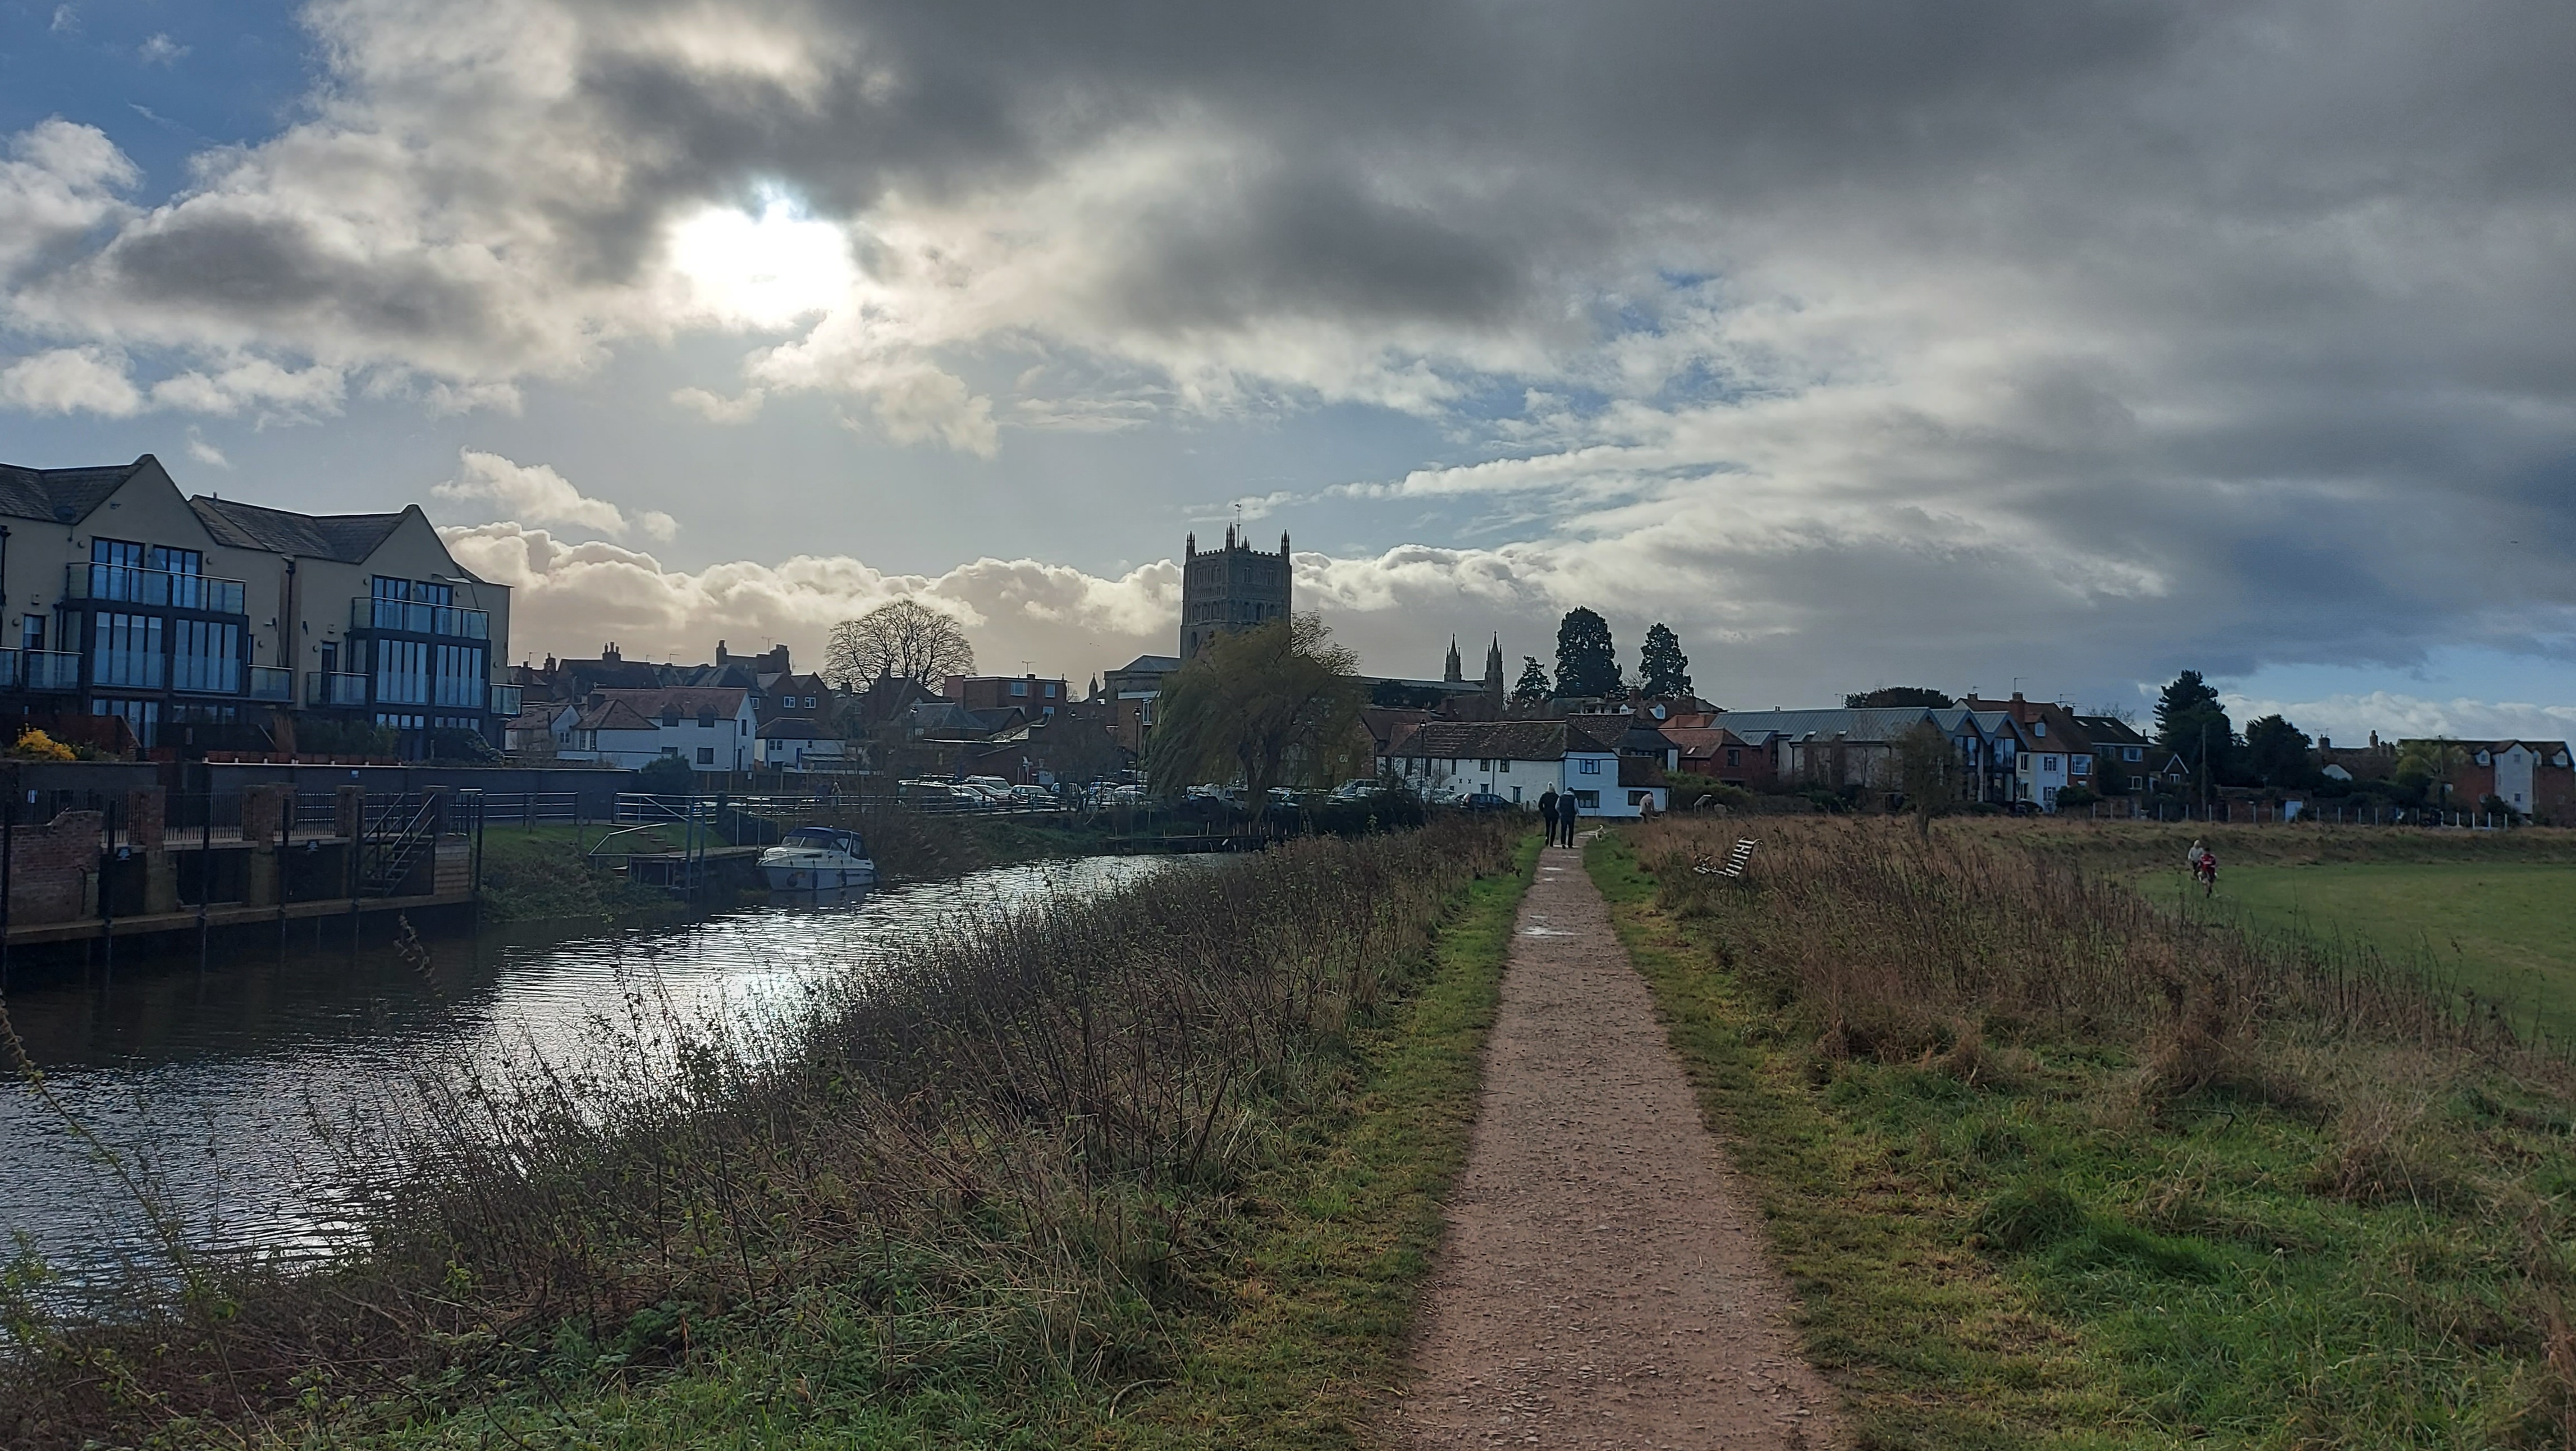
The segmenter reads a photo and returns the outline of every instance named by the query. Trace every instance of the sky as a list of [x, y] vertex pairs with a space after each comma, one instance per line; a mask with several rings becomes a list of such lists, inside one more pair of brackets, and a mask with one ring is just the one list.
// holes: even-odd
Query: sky
[[1814, 705], [1885, 683], [2148, 709], [2155, 684], [2188, 667], [2220, 680], [2241, 714], [2280, 709], [2313, 733], [2576, 734], [2576, 16], [2549, 0], [2370, 0], [1538, 3], [725, 3], [721, 0], [322, 0], [308, 4], [0, 0], [0, 461], [50, 467], [159, 455], [186, 489], [318, 512], [424, 506], [467, 568], [514, 589], [513, 653], [697, 659], [782, 641], [813, 662], [832, 622], [906, 595], [959, 615], [986, 670], [1085, 676], [1175, 642], [1182, 538], [1292, 536], [1298, 593], [1377, 674], [1436, 674], [1449, 639], [1547, 659], [1565, 609], [1598, 609], [1630, 659], [1651, 622], [1679, 633], [1700, 693], [1726, 706]]

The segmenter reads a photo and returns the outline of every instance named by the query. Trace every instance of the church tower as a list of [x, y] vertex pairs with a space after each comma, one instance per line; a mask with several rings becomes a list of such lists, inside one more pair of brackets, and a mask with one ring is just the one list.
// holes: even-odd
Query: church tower
[[1503, 655], [1500, 649], [1498, 633], [1490, 644], [1483, 677], [1484, 695], [1499, 718], [1505, 690]]
[[1454, 634], [1449, 645], [1445, 663], [1443, 679], [1444, 683], [1459, 684], [1464, 682], [1462, 663]]
[[1286, 617], [1291, 609], [1290, 538], [1284, 530], [1276, 555], [1253, 548], [1235, 526], [1229, 525], [1222, 550], [1197, 551], [1194, 533], [1185, 540], [1183, 613], [1180, 634], [1180, 658], [1185, 664], [1219, 633]]

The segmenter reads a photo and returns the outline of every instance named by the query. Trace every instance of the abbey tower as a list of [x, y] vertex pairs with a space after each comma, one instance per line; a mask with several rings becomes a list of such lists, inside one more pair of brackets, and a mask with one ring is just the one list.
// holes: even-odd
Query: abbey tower
[[1180, 658], [1185, 663], [1220, 632], [1287, 617], [1291, 606], [1290, 540], [1284, 531], [1276, 555], [1256, 550], [1229, 524], [1223, 548], [1202, 553], [1196, 549], [1194, 532], [1186, 539]]

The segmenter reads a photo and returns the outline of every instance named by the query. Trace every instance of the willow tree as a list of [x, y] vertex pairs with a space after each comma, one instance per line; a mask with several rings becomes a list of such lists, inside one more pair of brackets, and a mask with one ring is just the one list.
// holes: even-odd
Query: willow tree
[[1174, 796], [1193, 782], [1240, 780], [1257, 809], [1267, 809], [1269, 790], [1280, 785], [1323, 785], [1358, 772], [1366, 750], [1360, 728], [1361, 691], [1355, 678], [1356, 656], [1333, 643], [1319, 616], [1296, 615], [1216, 636], [1186, 665], [1165, 679], [1145, 758], [1150, 780], [1158, 795]]

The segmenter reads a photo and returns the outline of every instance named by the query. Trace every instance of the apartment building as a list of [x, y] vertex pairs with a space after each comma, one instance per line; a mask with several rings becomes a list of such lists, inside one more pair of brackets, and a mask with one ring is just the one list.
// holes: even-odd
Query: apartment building
[[151, 454], [126, 465], [58, 470], [0, 466], [0, 710], [25, 718], [77, 715], [120, 718], [142, 746], [256, 742], [291, 751], [300, 721], [358, 721], [394, 729], [405, 755], [423, 755], [435, 730], [468, 731], [497, 746], [502, 724], [517, 712], [516, 690], [492, 684], [507, 647], [509, 591], [461, 570], [417, 505], [390, 514], [306, 515], [207, 496], [188, 498]]

